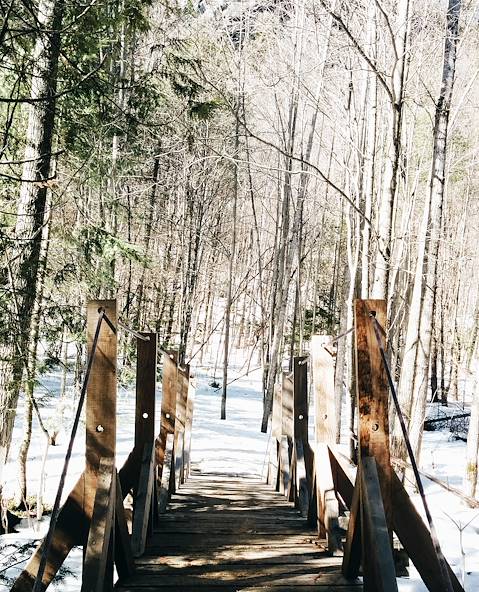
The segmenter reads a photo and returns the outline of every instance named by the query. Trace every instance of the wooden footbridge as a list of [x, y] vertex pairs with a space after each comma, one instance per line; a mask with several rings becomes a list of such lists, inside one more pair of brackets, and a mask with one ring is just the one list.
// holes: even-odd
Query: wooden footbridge
[[[155, 392], [157, 373], [157, 342], [155, 333], [137, 334], [136, 414], [132, 452], [120, 470], [116, 467], [116, 400], [117, 322], [115, 301], [95, 301], [88, 304], [88, 333], [89, 365], [85, 382], [86, 459], [84, 472], [62, 506], [54, 507], [49, 532], [13, 586], [13, 592], [38, 592], [48, 587], [73, 546], [83, 546], [82, 592], [213, 591], [338, 592], [398, 590], [392, 541], [398, 539], [420, 573], [429, 591], [463, 592], [457, 578], [447, 564], [390, 465], [389, 451], [387, 382], [370, 316], [372, 309], [380, 326], [385, 327], [385, 307], [382, 301], [357, 301], [355, 321], [358, 413], [358, 467], [354, 469], [335, 447], [334, 348], [329, 337], [317, 336], [312, 339], [311, 359], [296, 356], [292, 374], [284, 374], [274, 394], [270, 455], [266, 482], [251, 478], [219, 474], [205, 474], [190, 462], [195, 389], [187, 366], [181, 368], [174, 353], [163, 355], [161, 416], [159, 430], [155, 427]], [[308, 364], [312, 368], [315, 417], [315, 438], [310, 442], [308, 430]]]

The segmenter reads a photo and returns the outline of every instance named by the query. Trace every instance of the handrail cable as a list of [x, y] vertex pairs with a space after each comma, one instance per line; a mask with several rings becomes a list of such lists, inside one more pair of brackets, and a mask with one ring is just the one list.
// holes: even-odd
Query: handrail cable
[[372, 321], [377, 342], [379, 347], [382, 360], [386, 372], [389, 385], [408, 453], [415, 478], [428, 522], [432, 540], [444, 582], [447, 592], [454, 592], [447, 564], [438, 539], [437, 533], [429, 507], [426, 498], [425, 492], [405, 423], [403, 414], [400, 406], [396, 389], [388, 362], [386, 356], [380, 332], [384, 331], [376, 317], [376, 312], [369, 310], [369, 316]]
[[48, 530], [43, 546], [42, 553], [37, 573], [32, 590], [32, 592], [43, 592], [43, 578], [56, 524], [59, 516], [60, 506], [62, 496], [69, 464], [75, 439], [86, 394], [99, 337], [102, 322], [104, 319], [111, 328], [110, 322], [103, 309], [99, 309], [99, 315], [95, 331], [90, 354], [73, 424], [59, 484], [56, 495]]

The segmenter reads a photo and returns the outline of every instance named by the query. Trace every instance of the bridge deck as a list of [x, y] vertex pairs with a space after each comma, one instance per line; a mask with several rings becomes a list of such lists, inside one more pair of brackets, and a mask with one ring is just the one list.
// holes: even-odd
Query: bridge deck
[[311, 591], [358, 592], [362, 589], [361, 582], [349, 582], [342, 578], [340, 571], [341, 558], [328, 556], [317, 542], [315, 533], [282, 496], [260, 481], [249, 478], [234, 478], [229, 475], [192, 475], [184, 486], [174, 495], [166, 515], [162, 516], [158, 528], [150, 538], [146, 553], [138, 560], [136, 574], [117, 588], [123, 592], [175, 591], [192, 592], [201, 589], [219, 592], [250, 591]]

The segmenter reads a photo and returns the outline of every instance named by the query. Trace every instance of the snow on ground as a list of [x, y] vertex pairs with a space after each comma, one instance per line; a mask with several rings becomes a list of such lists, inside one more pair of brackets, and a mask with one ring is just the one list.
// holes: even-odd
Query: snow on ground
[[[197, 388], [192, 445], [192, 461], [201, 471], [260, 476], [265, 474], [269, 435], [259, 433], [262, 410], [261, 373], [257, 369], [248, 375], [240, 360], [233, 360], [233, 367], [228, 378], [231, 383], [228, 389], [226, 422], [219, 419], [221, 391], [210, 386], [213, 380], [211, 368], [196, 369]], [[425, 485], [428, 498], [444, 552], [456, 573], [461, 575], [460, 527], [470, 521], [463, 534], [463, 546], [466, 557], [466, 592], [479, 591], [479, 510], [470, 510], [455, 496], [426, 480]], [[457, 487], [461, 488], [464, 471], [465, 444], [459, 441], [451, 442], [447, 431], [424, 433], [422, 468]], [[118, 425], [117, 429], [118, 467], [131, 449], [133, 438], [132, 428], [134, 421], [134, 390], [120, 388], [118, 394]], [[58, 447], [50, 447], [46, 467], [45, 499], [49, 504], [53, 502], [61, 471], [67, 443], [65, 434], [60, 434]], [[20, 533], [0, 537], [0, 573], [11, 559], [7, 556], [11, 550], [2, 546], [11, 542], [23, 542], [43, 536], [48, 524], [46, 517], [40, 524], [22, 524]], [[31, 492], [36, 493], [38, 487], [42, 456], [44, 451], [44, 436], [35, 429], [28, 469]], [[66, 495], [83, 469], [84, 459], [84, 424], [80, 425], [65, 489]], [[400, 592], [422, 592], [426, 590], [412, 566], [411, 577], [399, 580]], [[13, 495], [17, 482], [15, 462], [10, 462], [6, 469], [5, 493]], [[23, 411], [20, 407], [16, 423], [11, 458], [16, 458], [21, 437]], [[65, 564], [78, 574], [81, 564], [81, 549], [74, 549]], [[53, 373], [43, 378], [43, 385], [53, 394], [59, 390], [60, 377]], [[57, 589], [72, 591], [80, 590], [80, 579], [69, 576]], [[54, 395], [43, 412], [53, 418], [58, 411], [58, 401]], [[157, 420], [159, 420], [161, 393], [160, 387], [157, 393]], [[10, 587], [0, 584], [0, 592], [6, 592]], [[13, 576], [20, 568], [11, 568], [8, 573]], [[64, 416], [71, 417], [71, 409], [66, 408]], [[420, 500], [415, 496], [416, 505], [421, 512]]]

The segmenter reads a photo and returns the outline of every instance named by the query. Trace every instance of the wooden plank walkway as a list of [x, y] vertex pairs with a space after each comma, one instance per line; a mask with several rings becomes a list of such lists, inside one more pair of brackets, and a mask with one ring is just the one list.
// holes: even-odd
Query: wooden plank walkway
[[123, 592], [183, 591], [211, 590], [215, 592], [249, 591], [304, 592], [315, 590], [319, 592], [360, 592], [362, 588], [360, 581], [350, 583], [341, 576], [341, 557], [329, 557], [317, 540], [315, 532], [284, 497], [259, 480], [213, 474], [198, 474], [190, 477], [188, 481], [173, 497], [166, 514], [161, 517], [159, 526], [149, 539], [145, 554], [137, 560], [136, 574], [116, 588]]

